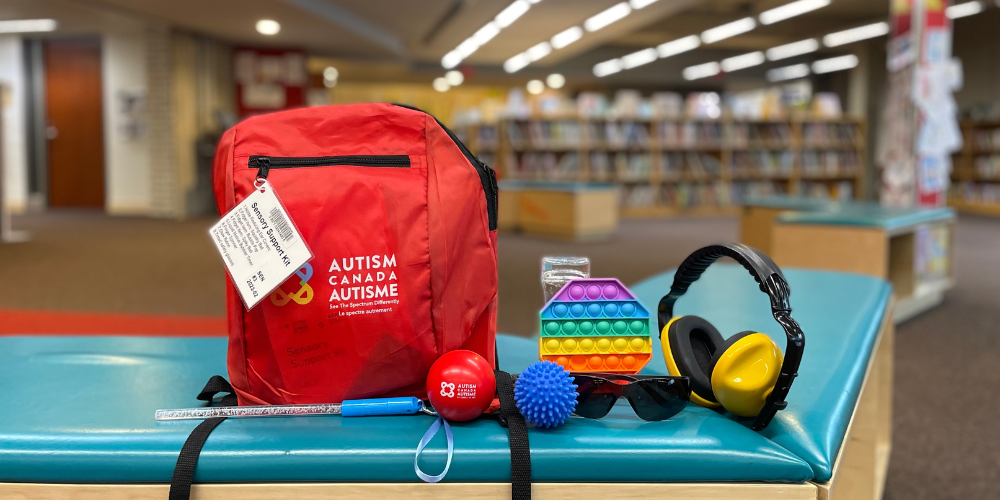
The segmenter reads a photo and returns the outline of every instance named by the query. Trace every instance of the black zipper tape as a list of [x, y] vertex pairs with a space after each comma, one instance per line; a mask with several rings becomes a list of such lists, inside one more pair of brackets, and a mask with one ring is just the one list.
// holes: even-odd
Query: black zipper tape
[[410, 168], [411, 163], [408, 155], [357, 155], [310, 157], [278, 157], [254, 155], [248, 158], [248, 168], [254, 168], [258, 169], [257, 177], [266, 179], [271, 169], [301, 168], [333, 166], [351, 166], [389, 168]]
[[[435, 120], [438, 124], [448, 135], [476, 170], [480, 178], [486, 198], [488, 214], [489, 228], [492, 231], [497, 229], [498, 194], [498, 188], [495, 171], [477, 158], [457, 137], [448, 127], [435, 118]], [[393, 103], [393, 105], [421, 112], [433, 117], [428, 113], [415, 107], [403, 104]]]

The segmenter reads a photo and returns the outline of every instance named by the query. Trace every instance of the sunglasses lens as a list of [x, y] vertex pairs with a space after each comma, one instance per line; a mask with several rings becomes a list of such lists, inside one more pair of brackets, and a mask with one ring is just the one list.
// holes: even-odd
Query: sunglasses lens
[[573, 413], [586, 418], [598, 419], [607, 415], [610, 411], [618, 397], [618, 386], [612, 382], [595, 378], [579, 376], [575, 378], [575, 383], [578, 387], [577, 405]]
[[686, 391], [682, 383], [675, 380], [642, 380], [633, 384], [629, 401], [638, 417], [648, 421], [658, 421], [668, 419], [683, 410], [686, 405]]

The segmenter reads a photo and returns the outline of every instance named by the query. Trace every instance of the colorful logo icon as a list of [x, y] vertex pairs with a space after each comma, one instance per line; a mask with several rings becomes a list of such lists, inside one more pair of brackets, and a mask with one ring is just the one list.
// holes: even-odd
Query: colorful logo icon
[[445, 382], [441, 382], [441, 390], [440, 394], [445, 397], [454, 398], [455, 396], [455, 390], [456, 384]]
[[313, 269], [311, 264], [307, 263], [294, 272], [300, 279], [300, 289], [292, 294], [288, 294], [279, 287], [270, 295], [272, 303], [277, 306], [283, 306], [292, 301], [300, 305], [308, 304], [312, 299], [314, 295], [313, 289], [308, 283], [309, 279], [313, 276]]

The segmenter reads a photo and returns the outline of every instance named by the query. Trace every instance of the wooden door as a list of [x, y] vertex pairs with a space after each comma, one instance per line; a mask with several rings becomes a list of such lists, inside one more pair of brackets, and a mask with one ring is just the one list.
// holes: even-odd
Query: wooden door
[[104, 154], [100, 41], [96, 39], [46, 40], [44, 51], [46, 78], [46, 94], [49, 177], [48, 193], [50, 206], [105, 207]]

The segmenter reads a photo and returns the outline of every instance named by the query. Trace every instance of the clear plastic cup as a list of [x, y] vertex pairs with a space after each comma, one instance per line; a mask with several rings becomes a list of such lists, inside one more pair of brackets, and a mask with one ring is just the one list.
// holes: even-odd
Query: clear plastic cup
[[561, 290], [563, 286], [571, 280], [590, 277], [590, 260], [585, 257], [543, 257], [541, 264], [541, 281], [544, 298], [546, 303]]

